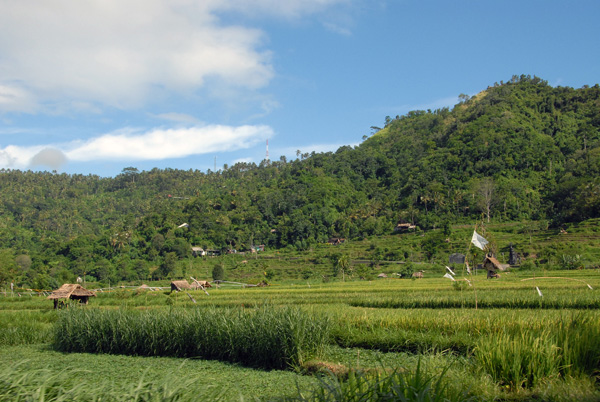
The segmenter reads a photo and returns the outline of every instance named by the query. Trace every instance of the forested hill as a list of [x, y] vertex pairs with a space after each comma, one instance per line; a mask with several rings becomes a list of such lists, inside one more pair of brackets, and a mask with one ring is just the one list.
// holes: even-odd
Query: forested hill
[[461, 94], [462, 101], [451, 110], [417, 111], [385, 120], [385, 126], [357, 147], [344, 146], [334, 153], [302, 154], [295, 160], [264, 161], [259, 165], [242, 163], [214, 172], [171, 170], [138, 171], [128, 167], [116, 178], [0, 170], [0, 282], [19, 277], [22, 282], [42, 284], [58, 272], [92, 273], [99, 278], [109, 275], [116, 279], [144, 278], [150, 264], [165, 266], [165, 260], [187, 258], [191, 247], [248, 249], [252, 244], [264, 244], [272, 248], [291, 247], [303, 249], [334, 236], [353, 238], [391, 233], [398, 222], [411, 222], [426, 230], [448, 222], [459, 223], [485, 218], [496, 222], [544, 218], [555, 224], [600, 216], [600, 87], [553, 87], [537, 77], [515, 76], [507, 83], [495, 84], [472, 98]]

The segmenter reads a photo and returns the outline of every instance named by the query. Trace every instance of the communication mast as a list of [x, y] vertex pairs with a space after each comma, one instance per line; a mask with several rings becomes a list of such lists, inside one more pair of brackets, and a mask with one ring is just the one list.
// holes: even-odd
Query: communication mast
[[268, 162], [270, 161], [269, 156], [268, 140], [267, 138], [266, 143], [266, 161]]

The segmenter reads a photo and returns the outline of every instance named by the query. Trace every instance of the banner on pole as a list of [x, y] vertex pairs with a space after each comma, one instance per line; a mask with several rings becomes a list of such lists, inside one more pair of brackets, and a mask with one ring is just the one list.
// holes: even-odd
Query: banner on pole
[[489, 243], [485, 238], [478, 234], [477, 233], [475, 230], [473, 233], [472, 242], [471, 240], [472, 244], [473, 244], [480, 249], [483, 250], [485, 246]]

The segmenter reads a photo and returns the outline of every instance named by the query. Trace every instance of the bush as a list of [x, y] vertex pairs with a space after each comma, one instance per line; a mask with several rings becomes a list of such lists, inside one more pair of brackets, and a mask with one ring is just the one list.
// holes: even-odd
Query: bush
[[573, 255], [562, 254], [560, 261], [560, 265], [561, 269], [570, 270], [583, 268], [583, 264], [582, 261], [581, 256], [577, 254]]
[[213, 269], [212, 272], [212, 276], [213, 280], [217, 281], [218, 280], [220, 281], [225, 279], [225, 274], [224, 269], [222, 264], [216, 264]]

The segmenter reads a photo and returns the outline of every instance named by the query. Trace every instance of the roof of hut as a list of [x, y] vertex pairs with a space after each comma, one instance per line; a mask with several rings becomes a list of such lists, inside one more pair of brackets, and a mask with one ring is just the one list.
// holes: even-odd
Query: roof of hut
[[172, 281], [171, 283], [171, 287], [172, 289], [174, 288], [178, 290], [179, 291], [183, 289], [191, 289], [191, 287], [187, 280], [180, 280], [176, 281]]
[[486, 260], [484, 262], [484, 266], [488, 266], [488, 262], [492, 264], [494, 268], [499, 270], [504, 271], [505, 270], [505, 266], [499, 262], [496, 258], [490, 256], [486, 256]]
[[63, 284], [58, 290], [53, 291], [51, 295], [46, 298], [49, 299], [68, 299], [72, 296], [77, 296], [81, 297], [83, 296], [94, 297], [96, 296], [95, 292], [85, 289], [81, 285], [77, 284]]

